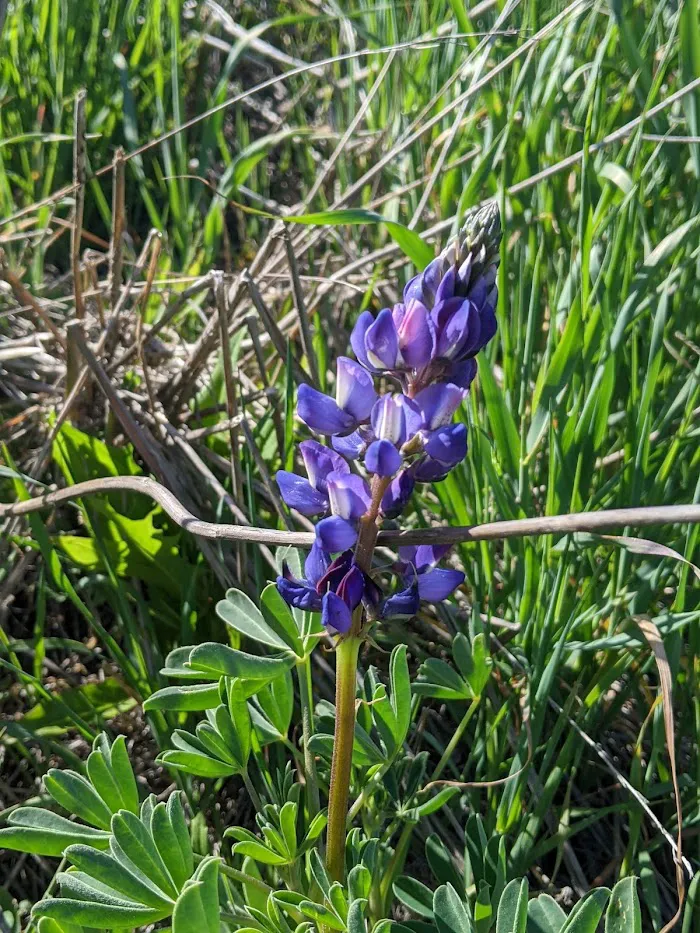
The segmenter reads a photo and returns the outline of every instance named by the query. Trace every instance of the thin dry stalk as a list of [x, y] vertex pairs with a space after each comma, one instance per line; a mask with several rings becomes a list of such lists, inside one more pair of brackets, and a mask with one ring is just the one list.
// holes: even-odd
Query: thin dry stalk
[[[251, 338], [261, 380], [264, 387], [267, 391], [270, 385], [266, 364], [260, 340], [257, 317], [251, 314], [246, 317], [245, 321]], [[284, 429], [278, 404], [278, 399], [276, 398], [271, 400], [272, 416], [275, 429], [280, 456], [282, 456], [284, 451]]]
[[109, 256], [109, 268], [108, 285], [112, 312], [116, 308], [119, 298], [122, 278], [123, 260], [123, 238], [125, 223], [125, 172], [126, 158], [124, 150], [120, 147], [116, 151], [113, 164], [112, 221], [112, 235]]
[[[177, 296], [166, 308], [162, 314], [148, 330], [143, 339], [143, 343], [157, 336], [175, 317], [190, 298], [207, 289], [211, 286], [211, 276], [208, 274], [193, 283], [181, 292]], [[128, 347], [111, 363], [107, 367], [107, 371], [110, 375], [117, 369], [131, 360], [139, 351], [139, 345], [137, 341]], [[153, 282], [150, 283], [149, 292]]]
[[[238, 406], [230, 353], [230, 344], [228, 332], [230, 309], [227, 290], [225, 286], [223, 272], [212, 272], [216, 312], [219, 328], [226, 398], [227, 412], [229, 420], [229, 461], [232, 493], [235, 501], [242, 502], [243, 484], [240, 461], [238, 430], [235, 420], [238, 415]], [[236, 551], [236, 565], [239, 579], [243, 579], [243, 565], [244, 555], [242, 546], [237, 546]]]
[[[261, 319], [264, 328], [273, 344], [280, 359], [285, 360], [287, 356], [287, 343], [280, 328], [267, 308], [259, 290], [249, 271], [245, 269], [242, 278], [248, 289], [252, 301]], [[305, 371], [292, 350], [292, 368], [294, 377], [297, 384], [311, 381], [309, 374]]]
[[138, 347], [139, 357], [149, 400], [150, 409], [153, 414], [156, 410], [156, 396], [152, 382], [150, 371], [146, 357], [144, 340], [142, 338], [143, 314], [152, 288], [162, 244], [162, 240], [159, 234], [152, 241], [151, 256], [147, 272], [145, 285], [138, 302], [136, 312], [137, 316], [136, 333], [135, 341]]
[[22, 308], [30, 309], [57, 341], [65, 352], [66, 341], [63, 335], [36, 298], [31, 294], [18, 277], [9, 268], [4, 251], [0, 248], [0, 276], [11, 288], [15, 298]]
[[[638, 527], [680, 523], [700, 524], [700, 504], [615, 509], [494, 522], [473, 526], [437, 527], [408, 531], [380, 531], [377, 540], [379, 546], [398, 546], [440, 543], [447, 544], [582, 532], [595, 533], [611, 528]], [[273, 545], [311, 547], [315, 539], [314, 532], [293, 532], [208, 522], [197, 518], [164, 486], [146, 477], [117, 476], [93, 480], [43, 494], [21, 502], [0, 504], [0, 517], [29, 514], [77, 497], [120, 489], [148, 495], [158, 503], [176, 523], [193, 534], [208, 538], [248, 541]]]
[[139, 426], [124, 404], [101, 364], [87, 342], [80, 322], [74, 321], [68, 325], [68, 331], [110, 405], [112, 411], [119, 421], [130, 441], [153, 473], [162, 477], [167, 483], [170, 472], [153, 438], [143, 427]]
[[254, 461], [263, 481], [266, 490], [280, 518], [287, 528], [291, 529], [292, 525], [288, 514], [280, 497], [274, 482], [273, 482], [268, 469], [246, 419], [242, 418], [240, 424], [241, 430], [245, 438], [246, 443], [253, 457]]
[[84, 211], [86, 166], [86, 102], [87, 94], [85, 89], [80, 89], [76, 95], [74, 111], [73, 179], [75, 188], [75, 200], [71, 231], [71, 264], [73, 279], [74, 295], [76, 316], [80, 320], [84, 319], [85, 311], [82, 290], [82, 273], [80, 261], [80, 250]]
[[230, 309], [222, 272], [213, 272], [214, 291], [221, 344], [222, 360], [226, 397], [227, 412], [230, 425], [229, 431], [230, 449], [230, 467], [233, 497], [237, 501], [241, 501], [243, 485], [240, 464], [238, 431], [236, 425], [236, 420], [238, 416], [238, 405], [230, 354], [228, 331]]
[[313, 346], [312, 332], [308, 313], [305, 305], [303, 291], [300, 279], [298, 266], [288, 228], [285, 226], [283, 235], [292, 284], [292, 290], [295, 308], [297, 312], [299, 323], [303, 349], [310, 369], [312, 383], [316, 388], [320, 388], [320, 382], [317, 361]]

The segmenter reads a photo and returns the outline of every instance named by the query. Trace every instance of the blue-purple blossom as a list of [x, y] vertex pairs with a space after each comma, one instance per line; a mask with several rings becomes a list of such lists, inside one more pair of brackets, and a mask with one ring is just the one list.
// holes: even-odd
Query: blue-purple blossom
[[[421, 600], [437, 602], [449, 596], [465, 579], [461, 571], [436, 566], [449, 547], [429, 546], [402, 548], [392, 570], [400, 582], [395, 592], [383, 599], [363, 549], [360, 568], [353, 552], [361, 522], [397, 518], [405, 508], [416, 484], [443, 480], [467, 455], [467, 426], [452, 421], [478, 371], [474, 357], [495, 334], [500, 230], [498, 210], [494, 204], [468, 213], [460, 236], [404, 288], [403, 301], [374, 315], [367, 310], [359, 316], [350, 338], [358, 363], [344, 356], [338, 359], [334, 399], [305, 384], [299, 387], [297, 413], [313, 432], [330, 436], [330, 448], [310, 439], [299, 445], [308, 479], [283, 470], [276, 475], [286, 505], [308, 516], [318, 517], [315, 543], [306, 561], [303, 579], [294, 578], [286, 565], [276, 583], [282, 596], [292, 606], [321, 613], [324, 626], [343, 635], [351, 629], [354, 611], [363, 604], [371, 618], [415, 615]], [[394, 390], [377, 394], [374, 378], [388, 375]]]
[[464, 573], [450, 568], [439, 568], [435, 566], [449, 550], [449, 546], [438, 546], [423, 545], [419, 546], [407, 546], [399, 548], [399, 560], [394, 567], [394, 571], [403, 578], [404, 588], [391, 596], [384, 602], [381, 612], [382, 617], [402, 615], [413, 615], [417, 612], [420, 600], [439, 602], [451, 595], [465, 580]]
[[473, 365], [464, 366], [495, 336], [497, 327], [495, 313], [498, 295], [496, 282], [501, 234], [498, 208], [494, 203], [467, 215], [460, 237], [449, 246], [405, 287], [402, 301], [393, 308], [381, 310], [375, 319], [369, 310], [360, 315], [350, 338], [357, 359], [371, 372], [392, 372], [406, 384], [419, 388], [436, 381], [450, 381], [467, 390], [475, 371]]
[[314, 516], [328, 512], [330, 508], [327, 480], [330, 473], [345, 474], [350, 472], [349, 464], [338, 454], [314, 440], [306, 440], [299, 445], [307, 473], [308, 479], [287, 471], [278, 471], [276, 478], [282, 497], [287, 505], [307, 516]]
[[380, 439], [371, 443], [365, 454], [365, 466], [368, 472], [383, 477], [393, 476], [402, 466], [402, 458], [396, 447], [390, 440]]
[[318, 544], [314, 543], [309, 554], [306, 559], [304, 569], [305, 577], [301, 579], [295, 578], [287, 564], [283, 565], [282, 574], [277, 577], [276, 585], [280, 594], [289, 605], [307, 611], [321, 611], [322, 605], [322, 596], [317, 587], [317, 583], [323, 578], [330, 566], [330, 559]]
[[350, 433], [360, 424], [367, 421], [377, 398], [372, 377], [362, 366], [347, 357], [340, 357], [337, 362], [336, 393], [335, 400], [306, 384], [299, 385], [297, 401], [297, 414], [312, 430], [322, 434], [341, 435]]
[[322, 612], [322, 625], [341, 633], [346, 633], [350, 627], [354, 610], [363, 602], [370, 607], [376, 606], [380, 598], [378, 588], [371, 578], [358, 567], [351, 550], [346, 550], [331, 562], [320, 546], [315, 542], [305, 564], [305, 578], [300, 580], [294, 577], [285, 563], [283, 573], [277, 579], [278, 591], [289, 605], [308, 611]]
[[414, 480], [418, 482], [435, 482], [445, 478], [454, 467], [465, 459], [467, 452], [467, 430], [463, 422], [442, 427], [430, 433], [424, 445], [424, 455], [413, 465], [411, 469]]
[[403, 469], [393, 478], [382, 498], [380, 508], [382, 516], [389, 519], [396, 518], [402, 513], [412, 494], [415, 486], [415, 480], [410, 469]]
[[366, 480], [355, 474], [341, 472], [328, 474], [327, 485], [332, 516], [321, 520], [316, 527], [316, 537], [322, 548], [330, 553], [337, 553], [353, 546], [357, 538], [357, 526], [360, 518], [366, 513], [371, 501], [371, 495]]

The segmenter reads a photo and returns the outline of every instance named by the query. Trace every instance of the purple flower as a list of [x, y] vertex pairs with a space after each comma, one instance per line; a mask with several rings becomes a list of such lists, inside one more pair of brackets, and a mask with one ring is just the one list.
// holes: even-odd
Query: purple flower
[[322, 607], [322, 598], [316, 587], [318, 583], [325, 575], [330, 565], [330, 559], [315, 541], [306, 559], [304, 570], [306, 576], [302, 579], [298, 579], [293, 576], [287, 564], [283, 565], [282, 575], [278, 576], [276, 583], [278, 590], [285, 601], [293, 607], [308, 611], [320, 611]]
[[308, 516], [313, 516], [327, 512], [330, 507], [327, 483], [329, 473], [347, 474], [351, 471], [345, 460], [337, 453], [313, 440], [306, 440], [299, 445], [309, 479], [287, 471], [278, 471], [276, 478], [282, 497], [287, 505]]
[[415, 479], [410, 470], [404, 469], [399, 472], [393, 479], [383, 496], [381, 503], [381, 512], [384, 517], [390, 519], [398, 517], [405, 507], [413, 492], [415, 484]]
[[372, 377], [365, 368], [347, 357], [340, 357], [337, 362], [336, 396], [335, 400], [306, 384], [299, 385], [297, 401], [297, 412], [302, 421], [311, 429], [320, 433], [334, 435], [343, 435], [351, 433], [361, 424], [368, 420], [373, 406], [377, 399]]
[[381, 397], [372, 408], [371, 417], [371, 426], [376, 438], [389, 441], [398, 448], [413, 438], [422, 426], [422, 422], [420, 410], [416, 402], [401, 394], [389, 394]]
[[419, 590], [417, 580], [414, 579], [406, 588], [393, 594], [384, 601], [381, 610], [381, 618], [398, 617], [405, 617], [409, 618], [415, 616], [419, 610], [420, 600]]
[[396, 304], [393, 309], [383, 309], [375, 320], [370, 312], [364, 312], [358, 320], [351, 336], [351, 344], [358, 358], [364, 366], [373, 371], [412, 370], [422, 367], [430, 361], [436, 350], [436, 337], [435, 326], [429, 309], [418, 299], [412, 299], [403, 304]]
[[338, 472], [327, 475], [327, 486], [332, 516], [322, 519], [316, 527], [316, 538], [323, 550], [333, 554], [352, 547], [357, 539], [357, 525], [359, 520], [369, 507], [371, 500], [371, 494], [365, 479], [353, 474]]
[[368, 448], [365, 455], [365, 467], [369, 473], [385, 477], [393, 476], [400, 468], [403, 462], [400, 454], [394, 445], [388, 440], [376, 440]]
[[449, 545], [421, 545], [399, 547], [399, 561], [395, 566], [396, 572], [402, 575], [409, 584], [416, 582], [420, 599], [432, 602], [438, 602], [448, 597], [459, 586], [464, 582], [465, 576], [463, 572], [446, 568], [437, 568], [436, 564], [450, 549]]
[[459, 407], [464, 397], [462, 389], [453, 384], [438, 383], [429, 386], [419, 392], [415, 397], [414, 402], [420, 413], [423, 431], [431, 431], [448, 424]]
[[283, 574], [277, 578], [278, 590], [287, 603], [294, 607], [309, 611], [321, 612], [323, 625], [343, 634], [350, 629], [353, 612], [361, 602], [374, 606], [380, 601], [376, 585], [355, 563], [352, 551], [347, 550], [331, 562], [319, 544], [315, 542], [305, 564], [305, 580], [294, 579], [286, 564], [283, 569]]
[[425, 455], [412, 466], [412, 474], [415, 481], [420, 482], [435, 482], [445, 478], [452, 469], [465, 459], [467, 451], [467, 430], [465, 424], [459, 423], [438, 428], [427, 436], [424, 445]]
[[472, 359], [495, 335], [497, 327], [495, 312], [498, 295], [496, 282], [501, 234], [498, 206], [491, 202], [485, 207], [468, 212], [460, 236], [405, 287], [402, 303], [380, 312], [376, 319], [367, 311], [360, 315], [350, 339], [355, 355], [365, 367], [374, 372], [393, 372], [407, 384], [422, 387], [445, 379], [467, 389], [474, 375], [474, 368], [455, 365]]

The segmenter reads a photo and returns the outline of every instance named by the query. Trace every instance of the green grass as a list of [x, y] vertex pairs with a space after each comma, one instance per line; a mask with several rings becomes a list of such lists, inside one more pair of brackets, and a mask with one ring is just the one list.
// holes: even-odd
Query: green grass
[[[421, 231], [443, 220], [442, 245], [467, 207], [497, 197], [503, 212], [498, 338], [479, 362], [479, 379], [463, 412], [471, 440], [468, 460], [443, 483], [422, 493], [408, 523], [466, 524], [544, 514], [700, 501], [700, 218], [700, 87], [662, 108], [666, 99], [700, 77], [698, 4], [578, 2], [552, 27], [564, 4], [523, 0], [503, 15], [502, 34], [482, 48], [479, 33], [494, 26], [505, 5], [496, 2], [475, 18], [461, 0], [375, 3], [289, 4], [244, 5], [235, 22], [301, 63], [441, 35], [422, 47], [384, 53], [348, 59], [284, 79], [289, 68], [228, 35], [204, 5], [184, 19], [180, 3], [17, 1], [9, 8], [0, 45], [0, 216], [9, 218], [72, 181], [71, 131], [74, 94], [87, 87], [90, 170], [110, 165], [116, 146], [149, 148], [128, 162], [127, 251], [131, 262], [152, 225], [165, 236], [156, 280], [197, 276], [231, 261], [232, 272], [251, 264], [272, 223], [236, 205], [278, 211], [301, 203], [308, 212], [360, 206]], [[607, 539], [575, 536], [462, 545], [458, 555], [469, 581], [460, 608], [406, 630], [394, 625], [377, 631], [382, 649], [406, 640], [414, 666], [482, 616], [518, 623], [504, 651], [493, 645], [498, 684], [478, 708], [444, 777], [490, 781], [520, 769], [528, 750], [518, 698], [527, 689], [535, 753], [531, 768], [502, 787], [467, 792], [469, 808], [482, 814], [487, 833], [506, 834], [511, 872], [531, 872], [532, 886], [574, 886], [638, 874], [648, 929], [658, 930], [674, 911], [674, 865], [665, 839], [567, 718], [603, 747], [672, 835], [676, 828], [656, 669], [632, 619], [649, 614], [661, 630], [674, 678], [674, 711], [688, 858], [700, 868], [700, 599], [691, 570], [678, 561], [637, 554]], [[47, 531], [39, 565], [49, 586], [37, 618], [57, 604], [85, 627], [140, 698], [160, 684], [157, 671], [172, 646], [206, 640], [217, 628], [211, 607], [222, 587], [193, 543], [177, 532], [182, 588], [175, 605], [151, 540], [136, 567], [122, 567], [108, 548], [88, 567]], [[292, 228], [307, 308], [311, 309], [323, 382], [357, 312], [390, 303], [413, 271], [383, 225]], [[68, 196], [0, 226], [0, 245], [37, 295], [61, 297], [60, 276], [70, 268], [68, 235], [58, 222], [71, 216]], [[262, 268], [282, 278], [259, 278], [271, 310], [301, 356], [282, 241]], [[6, 627], [10, 651], [31, 642], [34, 655], [19, 654], [26, 672], [41, 673], [41, 655], [62, 656], [29, 606]], [[108, 172], [87, 186], [84, 245], [100, 248], [111, 228], [111, 184]], [[437, 761], [466, 710], [457, 702], [429, 720], [422, 740]], [[280, 450], [271, 416], [255, 423], [255, 436], [270, 471], [289, 463], [290, 421]], [[246, 511], [257, 524], [278, 521], [266, 496], [252, 494], [264, 478], [245, 449]], [[106, 509], [85, 501], [82, 528], [64, 511], [58, 528], [95, 542], [105, 539]], [[698, 528], [675, 526], [646, 534], [697, 563]], [[190, 300], [175, 319], [178, 338], [191, 343], [201, 333], [207, 302]], [[157, 137], [273, 76], [278, 81], [159, 143]], [[288, 405], [294, 384], [286, 361], [267, 351], [267, 374]], [[371, 93], [372, 100], [326, 176], [321, 170]], [[168, 302], [168, 286], [156, 286], [144, 314], [154, 321]], [[200, 392], [200, 400], [225, 398], [220, 369]], [[256, 361], [236, 343], [237, 364], [258, 384]], [[269, 568], [248, 549], [252, 580], [269, 577]], [[44, 481], [66, 476], [70, 466], [56, 454]], [[123, 523], [118, 533], [132, 552], [141, 530]], [[9, 755], [35, 763], [23, 733]], [[208, 439], [208, 448], [226, 459], [228, 435]], [[208, 186], [186, 174], [201, 176], [235, 203], [226, 209]], [[450, 846], [461, 846], [455, 825], [440, 823]], [[157, 512], [155, 535], [175, 535]], [[386, 249], [374, 265], [357, 265], [361, 257]], [[146, 508], [114, 506], [143, 521]], [[231, 47], [229, 52], [201, 40], [206, 34]], [[140, 632], [149, 631], [151, 651], [144, 655]], [[87, 718], [92, 729], [105, 719], [100, 710]], [[22, 440], [10, 450], [22, 469]], [[213, 468], [224, 485], [229, 478], [220, 461]], [[683, 933], [700, 929], [689, 913]], [[626, 124], [623, 137], [597, 145]], [[2, 317], [0, 333], [11, 334], [10, 318]], [[31, 532], [41, 545], [40, 519]]]

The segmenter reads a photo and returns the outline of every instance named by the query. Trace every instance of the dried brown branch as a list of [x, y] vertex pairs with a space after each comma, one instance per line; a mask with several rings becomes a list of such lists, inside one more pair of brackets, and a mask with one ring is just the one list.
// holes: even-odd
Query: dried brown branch
[[[380, 545], [394, 546], [432, 543], [453, 544], [474, 541], [485, 541], [519, 537], [564, 534], [579, 532], [596, 533], [607, 529], [630, 526], [643, 527], [677, 523], [700, 524], [700, 504], [627, 508], [495, 522], [471, 526], [441, 527], [404, 531], [380, 531], [378, 541]], [[256, 543], [310, 547], [314, 540], [314, 532], [294, 532], [210, 522], [197, 518], [163, 485], [147, 477], [120, 476], [96, 479], [46, 493], [21, 502], [0, 504], [0, 517], [23, 515], [51, 507], [75, 498], [118, 490], [131, 491], [149, 496], [160, 505], [173, 521], [192, 534], [211, 539], [248, 541]]]
[[87, 92], [81, 88], [76, 95], [74, 113], [73, 181], [76, 188], [75, 201], [71, 231], [71, 263], [75, 302], [76, 317], [82, 321], [85, 313], [82, 284], [82, 275], [80, 263], [80, 250], [84, 211], [85, 193], [86, 159], [86, 143], [85, 139], [86, 125], [86, 106]]
[[9, 268], [3, 250], [0, 248], [0, 279], [4, 280], [11, 288], [15, 298], [22, 308], [29, 308], [50, 332], [61, 347], [65, 350], [66, 344], [65, 338], [39, 302], [28, 290], [17, 275]]

